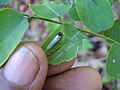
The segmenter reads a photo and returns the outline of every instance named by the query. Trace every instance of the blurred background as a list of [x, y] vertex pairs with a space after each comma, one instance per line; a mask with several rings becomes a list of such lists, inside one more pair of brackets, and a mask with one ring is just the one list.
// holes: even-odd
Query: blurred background
[[[77, 56], [76, 61], [73, 67], [80, 66], [90, 66], [98, 70], [102, 77], [103, 83], [103, 89], [101, 90], [114, 90], [115, 83], [119, 84], [118, 85], [118, 89], [120, 90], [120, 82], [119, 80], [115, 80], [107, 76], [105, 66], [106, 60], [106, 56], [110, 47], [110, 46], [105, 40], [98, 37], [96, 37], [92, 35], [86, 34], [86, 35], [88, 38], [88, 40], [84, 40], [83, 42], [83, 46], [82, 46], [80, 51], [79, 51]], [[41, 41], [39, 42], [43, 43], [49, 35], [51, 33], [55, 30], [55, 28], [59, 27], [59, 25], [54, 23], [47, 22], [39, 20], [32, 19], [28, 19], [29, 23], [29, 27], [24, 36], [22, 40], [23, 41]], [[61, 2], [67, 5], [69, 5], [70, 4], [65, 1], [67, 0], [13, 0], [12, 2], [7, 5], [9, 6], [0, 6], [0, 8], [7, 7], [13, 8], [23, 13], [32, 14], [34, 13], [29, 9], [28, 3], [29, 4], [36, 4], [36, 5], [44, 3], [42, 2], [45, 1], [54, 1], [58, 4], [62, 3]], [[67, 13], [63, 15], [62, 19], [63, 21], [72, 22], [75, 26], [86, 29], [86, 27], [80, 22], [78, 22], [72, 21], [69, 17]], [[112, 7], [113, 7], [115, 19], [119, 18], [120, 16], [120, 6], [117, 0], [114, 0], [114, 3]], [[102, 34], [104, 34], [104, 32], [99, 33]]]

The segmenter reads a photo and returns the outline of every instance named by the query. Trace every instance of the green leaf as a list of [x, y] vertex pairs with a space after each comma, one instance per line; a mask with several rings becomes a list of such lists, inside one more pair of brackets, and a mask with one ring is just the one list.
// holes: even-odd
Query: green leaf
[[55, 23], [48, 22], [47, 25], [47, 29], [46, 30], [50, 33], [51, 33], [55, 30], [60, 26], [59, 24], [55, 24]]
[[108, 75], [115, 78], [119, 78], [120, 80], [120, 44], [113, 44], [110, 49], [107, 59], [107, 66], [106, 67]]
[[67, 11], [68, 7], [66, 5], [62, 4], [58, 5], [53, 2], [46, 2], [46, 3], [38, 6], [34, 5], [30, 5], [30, 7], [36, 15], [41, 17], [48, 18], [56, 18], [62, 15]]
[[120, 3], [120, 0], [117, 1]]
[[7, 4], [13, 0], [0, 0], [0, 5], [4, 5]]
[[113, 3], [113, 0], [109, 0], [109, 1], [112, 7]]
[[[64, 24], [64, 26], [62, 27], [60, 27], [53, 32], [44, 43], [42, 46], [43, 49], [48, 57], [48, 60], [49, 64], [56, 65], [60, 64], [60, 63], [65, 61], [69, 61], [76, 57], [78, 51], [81, 46], [82, 42], [82, 41], [84, 38], [83, 34], [78, 31], [75, 27], [70, 24]], [[58, 33], [58, 32], [62, 32], [62, 34], [63, 34], [61, 39], [49, 50], [46, 49], [49, 44]]]
[[71, 0], [71, 6], [68, 12], [70, 18], [77, 21], [80, 21], [80, 17], [78, 15], [77, 10], [76, 12], [75, 1], [73, 0]]
[[26, 19], [18, 12], [12, 9], [4, 9], [0, 11], [0, 66], [2, 66], [6, 61], [16, 47], [18, 45], [28, 26], [28, 23]]
[[69, 5], [69, 0], [61, 0], [62, 3], [66, 5]]
[[44, 2], [44, 0], [39, 0], [39, 4], [43, 4]]
[[104, 35], [114, 40], [115, 40], [115, 41], [120, 43], [120, 19], [119, 19], [117, 20], [116, 20], [114, 24], [110, 29], [106, 30]]
[[109, 2], [107, 1], [109, 0], [75, 0], [76, 7], [78, 14], [83, 22], [87, 27], [89, 29], [94, 32], [98, 32], [106, 30], [110, 28], [110, 26], [111, 28], [114, 22], [114, 18], [112, 8]]
[[83, 39], [82, 46], [79, 50], [80, 51], [87, 51], [93, 48], [93, 46], [90, 42], [89, 40], [85, 39]]

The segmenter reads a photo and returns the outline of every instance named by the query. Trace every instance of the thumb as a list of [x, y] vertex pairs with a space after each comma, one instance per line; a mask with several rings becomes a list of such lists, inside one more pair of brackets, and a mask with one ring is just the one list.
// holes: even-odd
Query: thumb
[[8, 61], [4, 67], [1, 71], [2, 71], [2, 77], [0, 74], [0, 87], [3, 87], [3, 89], [0, 88], [0, 90], [41, 90], [43, 86], [47, 73], [48, 66], [47, 61], [47, 59], [44, 53], [40, 47], [41, 46], [34, 45], [36, 44], [29, 43], [26, 43], [19, 45], [17, 49], [15, 51], [11, 56]]

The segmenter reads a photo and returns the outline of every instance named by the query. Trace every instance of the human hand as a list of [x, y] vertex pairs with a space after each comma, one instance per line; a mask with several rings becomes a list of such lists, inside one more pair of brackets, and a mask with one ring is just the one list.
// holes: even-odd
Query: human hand
[[102, 86], [101, 78], [98, 72], [95, 70], [89, 67], [83, 67], [71, 68], [74, 62], [74, 60], [73, 60], [69, 62], [65, 62], [57, 66], [48, 66], [48, 64], [46, 56], [43, 51], [40, 47], [40, 45], [35, 43], [29, 42], [25, 43], [23, 43], [18, 46], [10, 57], [6, 64], [0, 69], [0, 90], [101, 90]]

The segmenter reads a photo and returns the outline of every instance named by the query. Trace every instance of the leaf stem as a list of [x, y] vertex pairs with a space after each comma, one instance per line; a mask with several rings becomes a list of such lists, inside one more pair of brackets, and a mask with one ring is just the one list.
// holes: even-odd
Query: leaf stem
[[[103, 35], [99, 34], [86, 30], [80, 29], [82, 28], [77, 28], [79, 31], [91, 34], [98, 37], [103, 38], [103, 39], [111, 41], [115, 43], [120, 44], [120, 43], [110, 38]], [[32, 16], [28, 14], [24, 14], [24, 13], [21, 15], [28, 16], [26, 17], [37, 19], [46, 21], [58, 24], [64, 24], [64, 22], [58, 21], [53, 20], [41, 17], [36, 16]], [[60, 20], [62, 19], [60, 18], [59, 18]]]
[[31, 16], [28, 14], [21, 14], [30, 18], [32, 18], [42, 20], [52, 22], [58, 24], [63, 24], [63, 22], [61, 22], [49, 19], [41, 17], [35, 16]]
[[87, 30], [82, 30], [84, 29], [77, 28], [79, 31], [91, 34], [98, 37], [103, 38], [103, 39], [111, 41], [115, 43], [120, 44], [120, 43], [110, 38], [103, 35], [92, 32]]
[[61, 16], [60, 18], [59, 16], [58, 18], [61, 23], [62, 19]]
[[118, 90], [118, 83], [117, 78], [115, 78], [113, 84], [114, 82], [113, 89], [114, 90]]

